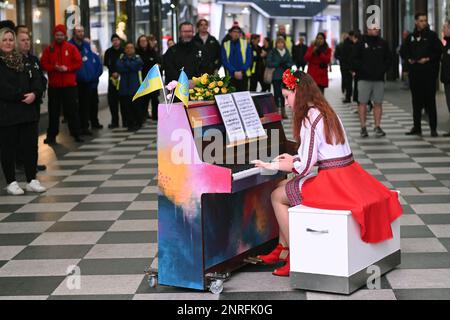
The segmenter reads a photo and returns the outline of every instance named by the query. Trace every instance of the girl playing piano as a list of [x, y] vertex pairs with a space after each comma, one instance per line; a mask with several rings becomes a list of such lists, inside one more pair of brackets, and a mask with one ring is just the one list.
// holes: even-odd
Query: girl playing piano
[[[285, 265], [275, 270], [273, 274], [279, 276], [289, 276], [290, 269], [289, 250], [289, 225], [288, 208], [302, 204], [310, 207], [335, 210], [352, 210], [352, 217], [360, 224], [362, 240], [368, 243], [376, 243], [392, 238], [391, 223], [403, 213], [396, 192], [392, 192], [367, 172], [355, 161], [342, 123], [333, 109], [326, 100], [318, 87], [309, 75], [294, 69], [289, 69], [283, 74], [284, 94], [287, 106], [292, 108], [294, 136], [300, 146], [297, 155], [282, 154], [270, 163], [255, 161], [257, 167], [295, 173], [295, 178], [282, 182], [272, 193], [272, 203], [280, 230], [278, 246], [269, 254], [258, 256], [265, 264], [274, 264], [285, 261]], [[318, 166], [318, 173], [312, 173], [313, 166]]]

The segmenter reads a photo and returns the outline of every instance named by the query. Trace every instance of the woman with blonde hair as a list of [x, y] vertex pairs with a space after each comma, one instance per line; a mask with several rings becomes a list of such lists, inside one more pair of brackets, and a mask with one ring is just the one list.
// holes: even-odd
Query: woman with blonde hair
[[274, 68], [273, 74], [273, 78], [272, 82], [274, 89], [274, 95], [277, 106], [281, 109], [281, 113], [284, 119], [288, 119], [285, 110], [285, 103], [284, 98], [282, 94], [282, 77], [283, 73], [286, 68], [290, 68], [293, 64], [292, 56], [286, 48], [286, 40], [282, 37], [278, 37], [275, 44], [275, 48], [271, 50], [268, 56], [267, 61], [267, 67]]
[[[290, 269], [289, 250], [289, 222], [288, 209], [301, 204], [315, 208], [337, 210], [352, 210], [352, 216], [360, 226], [362, 240], [368, 243], [377, 243], [393, 238], [391, 223], [402, 214], [402, 208], [399, 202], [397, 193], [389, 190], [360, 166], [354, 159], [343, 125], [336, 113], [326, 100], [311, 76], [299, 71], [287, 70], [283, 76], [284, 89], [283, 93], [287, 100], [287, 105], [294, 110], [293, 124], [294, 136], [300, 147], [297, 155], [282, 154], [270, 163], [255, 161], [256, 166], [268, 169], [296, 173], [293, 179], [283, 181], [272, 193], [272, 203], [280, 229], [279, 244], [270, 254], [258, 256], [266, 264], [285, 262], [284, 266], [275, 270], [273, 274], [279, 276], [289, 276]], [[317, 164], [319, 168], [318, 174], [312, 173], [312, 169]]]
[[24, 167], [27, 180], [26, 191], [39, 193], [47, 191], [36, 178], [38, 135], [37, 125], [39, 114], [34, 105], [42, 96], [44, 89], [41, 76], [36, 69], [24, 63], [23, 56], [16, 49], [16, 37], [14, 31], [4, 27], [0, 32], [0, 139], [1, 163], [7, 184], [6, 190], [9, 195], [23, 195], [24, 191], [17, 182], [15, 174], [16, 154], [20, 152], [24, 163]]

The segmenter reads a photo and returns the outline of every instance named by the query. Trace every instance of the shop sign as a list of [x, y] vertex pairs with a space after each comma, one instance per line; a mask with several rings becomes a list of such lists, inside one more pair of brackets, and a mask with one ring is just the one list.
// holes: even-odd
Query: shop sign
[[231, 0], [219, 0], [218, 3], [227, 4], [232, 4], [241, 3], [250, 5], [268, 17], [313, 17], [326, 8], [329, 4], [336, 4], [336, 0], [243, 0], [239, 1]]

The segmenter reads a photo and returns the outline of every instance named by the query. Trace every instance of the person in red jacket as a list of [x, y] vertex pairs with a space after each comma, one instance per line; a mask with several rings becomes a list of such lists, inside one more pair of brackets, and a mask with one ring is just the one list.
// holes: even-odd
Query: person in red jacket
[[316, 39], [313, 43], [308, 49], [305, 55], [305, 60], [308, 64], [308, 74], [312, 77], [323, 93], [328, 86], [329, 82], [328, 73], [328, 67], [331, 61], [332, 51], [329, 47], [326, 41], [326, 37], [324, 33], [318, 33]]
[[66, 41], [66, 35], [67, 31], [65, 25], [57, 25], [54, 30], [54, 42], [44, 50], [41, 60], [42, 67], [48, 74], [49, 83], [48, 84], [48, 102], [49, 124], [47, 132], [47, 137], [43, 142], [47, 144], [56, 144], [56, 137], [59, 132], [59, 121], [62, 107], [66, 119], [68, 123], [70, 133], [74, 138], [76, 142], [84, 142], [80, 137], [80, 130], [79, 107], [76, 76], [76, 71], [82, 67], [82, 58], [77, 48]]

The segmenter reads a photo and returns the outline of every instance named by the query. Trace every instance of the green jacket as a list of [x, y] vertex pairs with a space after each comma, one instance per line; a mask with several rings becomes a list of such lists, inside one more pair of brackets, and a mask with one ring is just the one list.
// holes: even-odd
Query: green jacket
[[267, 67], [271, 68], [275, 68], [273, 75], [273, 80], [281, 80], [282, 76], [286, 69], [290, 68], [293, 64], [292, 56], [291, 55], [287, 49], [286, 48], [286, 52], [282, 58], [278, 50], [274, 48], [270, 52], [267, 59]]

